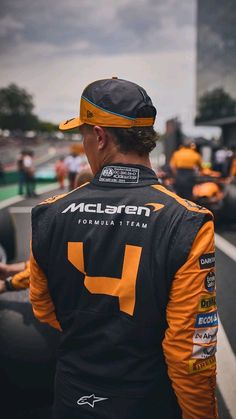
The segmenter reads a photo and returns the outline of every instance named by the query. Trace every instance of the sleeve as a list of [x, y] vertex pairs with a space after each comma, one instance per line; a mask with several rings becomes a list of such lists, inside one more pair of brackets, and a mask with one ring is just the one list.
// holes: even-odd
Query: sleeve
[[34, 257], [31, 248], [30, 261], [30, 300], [32, 304], [33, 311], [35, 316], [39, 321], [48, 323], [53, 327], [61, 331], [62, 331], [61, 327], [56, 317], [55, 308], [48, 289], [48, 284], [47, 279], [42, 270], [41, 270]]
[[26, 260], [25, 265], [25, 269], [22, 271], [14, 275], [11, 280], [12, 287], [17, 291], [29, 288], [30, 267], [30, 262]]
[[163, 349], [168, 369], [169, 376], [183, 414], [183, 419], [195, 419], [218, 418], [217, 405], [215, 396], [216, 384], [216, 363], [215, 359], [217, 327], [218, 321], [216, 306], [214, 258], [214, 230], [213, 221], [207, 221], [199, 230], [193, 242], [190, 252], [186, 261], [176, 273], [171, 288], [169, 301], [167, 307], [167, 319], [168, 325], [163, 342]]

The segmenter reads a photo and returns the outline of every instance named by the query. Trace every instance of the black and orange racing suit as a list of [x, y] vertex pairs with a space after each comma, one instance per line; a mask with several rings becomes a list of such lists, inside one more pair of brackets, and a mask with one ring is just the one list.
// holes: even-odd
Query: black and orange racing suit
[[[175, 418], [218, 418], [215, 396], [215, 363], [217, 319], [215, 296], [214, 241], [212, 216], [209, 211], [179, 197], [159, 184], [156, 175], [151, 169], [142, 166], [121, 164], [104, 167], [91, 182], [65, 195], [46, 200], [32, 210], [32, 240], [30, 296], [36, 318], [61, 330], [61, 341], [58, 356], [56, 379], [56, 396], [81, 417], [130, 419]], [[113, 402], [120, 399], [133, 400], [126, 412], [118, 413]]]

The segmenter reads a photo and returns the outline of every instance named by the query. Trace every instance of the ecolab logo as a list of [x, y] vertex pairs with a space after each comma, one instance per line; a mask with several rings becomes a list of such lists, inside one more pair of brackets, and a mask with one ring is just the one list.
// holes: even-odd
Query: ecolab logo
[[218, 325], [218, 319], [217, 312], [215, 309], [215, 311], [207, 313], [197, 314], [195, 326], [195, 328], [203, 328], [207, 326], [209, 327], [213, 327]]
[[119, 214], [124, 212], [125, 214], [138, 215], [144, 215], [149, 218], [151, 211], [148, 207], [143, 206], [135, 206], [127, 205], [129, 206], [123, 205], [116, 206], [108, 205], [102, 205], [102, 203], [95, 203], [97, 204], [91, 203], [87, 204], [83, 203], [76, 205], [76, 203], [71, 203], [64, 211], [63, 209], [62, 213], [72, 212], [71, 213], [78, 211], [79, 212], [94, 213], [103, 214], [101, 213], [112, 214]]

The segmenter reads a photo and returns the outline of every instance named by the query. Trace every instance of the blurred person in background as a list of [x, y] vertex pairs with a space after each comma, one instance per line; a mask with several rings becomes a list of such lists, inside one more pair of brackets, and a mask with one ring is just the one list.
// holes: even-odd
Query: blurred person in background
[[23, 168], [25, 176], [26, 192], [26, 197], [36, 197], [37, 195], [35, 191], [36, 185], [35, 172], [34, 161], [33, 163], [34, 152], [30, 150], [24, 152], [23, 161]]
[[81, 166], [81, 159], [80, 155], [78, 155], [76, 150], [73, 147], [71, 153], [71, 154], [65, 158], [65, 164], [67, 168], [69, 184], [69, 191], [73, 190], [75, 187], [75, 181], [76, 177], [80, 170]]
[[93, 179], [93, 174], [91, 170], [89, 165], [88, 165], [82, 169], [77, 175], [75, 181], [75, 188], [79, 187], [84, 184], [84, 183], [89, 182]]
[[180, 146], [178, 150], [173, 153], [170, 161], [170, 165], [174, 175], [175, 179], [175, 190], [178, 195], [183, 198], [187, 199], [192, 200], [193, 197], [192, 192], [193, 187], [196, 181], [196, 173], [200, 171], [202, 167], [202, 159], [200, 153], [197, 152], [190, 139]]
[[234, 178], [236, 177], [236, 147], [233, 147], [232, 149], [232, 153], [230, 165], [230, 171], [229, 169], [230, 175], [233, 179]]
[[173, 192], [174, 192], [174, 175], [171, 167], [170, 164], [167, 163], [157, 169], [156, 174], [161, 183], [169, 190]]
[[24, 162], [24, 151], [21, 151], [17, 159], [18, 180], [18, 193], [19, 195], [23, 195], [24, 193], [24, 189], [26, 181], [25, 177]]
[[64, 189], [65, 185], [65, 179], [67, 172], [67, 167], [64, 160], [64, 157], [60, 157], [60, 158], [55, 164], [55, 169], [57, 180], [61, 189]]
[[[27, 289], [29, 287], [30, 273], [30, 264], [29, 260], [25, 261], [19, 262], [9, 264], [0, 262], [0, 294], [5, 292], [12, 291], [19, 291]], [[91, 170], [89, 164], [84, 168], [83, 168], [79, 174], [77, 174], [75, 181], [75, 188], [79, 187], [85, 183], [90, 182], [93, 178], [93, 174]]]
[[222, 173], [223, 171], [224, 166], [227, 159], [228, 153], [227, 147], [223, 147], [217, 149], [214, 154], [213, 165], [213, 170], [217, 171]]
[[4, 166], [2, 162], [0, 160], [0, 184], [3, 185], [6, 183], [5, 175]]
[[63, 122], [59, 128], [63, 130], [78, 128], [82, 135], [85, 152], [94, 175], [92, 181], [65, 195], [46, 201], [32, 209], [32, 248], [30, 260], [30, 296], [35, 317], [61, 331], [61, 339], [56, 370], [53, 419], [140, 419], [217, 418], [215, 355], [216, 350], [217, 316], [215, 297], [214, 248], [214, 227], [211, 213], [181, 198], [160, 185], [150, 162], [149, 153], [154, 149], [158, 137], [154, 129], [156, 110], [143, 87], [129, 81], [113, 78], [93, 82], [86, 87], [81, 96], [80, 116]]
[[21, 261], [23, 262], [18, 262], [10, 264], [0, 263], [0, 294], [9, 291], [18, 291], [23, 290], [29, 287], [30, 266], [29, 261]]
[[[227, 152], [225, 160], [222, 166], [222, 172], [221, 170], [222, 176], [223, 178], [229, 178], [231, 174], [232, 164], [233, 164], [234, 156], [233, 150], [227, 148], [226, 150]], [[226, 180], [228, 179], [224, 179]]]

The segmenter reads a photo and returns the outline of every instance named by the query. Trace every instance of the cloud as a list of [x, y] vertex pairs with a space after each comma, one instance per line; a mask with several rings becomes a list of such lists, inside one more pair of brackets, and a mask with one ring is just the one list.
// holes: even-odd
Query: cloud
[[9, 15], [5, 15], [4, 17], [0, 18], [0, 37], [5, 37], [10, 36], [14, 31], [15, 33], [23, 30], [24, 28], [24, 24], [21, 22], [14, 19], [15, 18]]
[[194, 56], [193, 52], [187, 54], [183, 51], [179, 52], [151, 52], [146, 54], [144, 59], [142, 52], [132, 54], [103, 55], [99, 54], [87, 56], [85, 60], [83, 55], [74, 55], [69, 58], [65, 56], [52, 60], [46, 58], [42, 61], [41, 47], [33, 51], [35, 55], [30, 64], [26, 66], [26, 55], [21, 56], [16, 67], [13, 62], [9, 65], [2, 69], [2, 77], [7, 84], [13, 80], [33, 94], [36, 105], [36, 112], [42, 119], [51, 120], [55, 122], [76, 116], [79, 111], [80, 96], [85, 86], [93, 80], [110, 77], [116, 75], [121, 78], [131, 80], [143, 86], [152, 99], [158, 111], [157, 122], [157, 129], [163, 132], [166, 119], [177, 116], [181, 118], [184, 123], [188, 122], [190, 126], [194, 116], [194, 101], [192, 93], [194, 86]]
[[4, 54], [7, 48], [13, 51], [25, 43], [42, 44], [56, 47], [60, 45], [61, 54], [81, 52], [81, 45], [86, 45], [82, 52], [87, 55], [97, 53], [112, 55], [127, 52], [132, 54], [138, 51], [147, 52], [156, 49], [160, 50], [181, 49], [189, 48], [188, 38], [183, 36], [180, 43], [177, 34], [184, 33], [193, 20], [193, 0], [183, 0], [179, 1], [175, 0], [135, 0], [96, 0], [66, 0], [57, 0], [57, 3], [53, 0], [2, 0], [2, 20], [7, 19], [14, 23], [10, 24], [7, 31], [0, 33], [0, 37], [4, 42]]
[[56, 0], [1, 0], [0, 25], [1, 87], [13, 82], [33, 94], [36, 107], [35, 111], [40, 118], [56, 122], [75, 116], [79, 110], [79, 99], [83, 89], [91, 81], [116, 75], [121, 78], [131, 80], [143, 86], [151, 97], [158, 111], [157, 129], [163, 132], [166, 119], [177, 116], [181, 118], [184, 126], [192, 127], [195, 110], [194, 85], [194, 74], [195, 70], [194, 53], [195, 38], [193, 25], [195, 13], [194, 0]]

